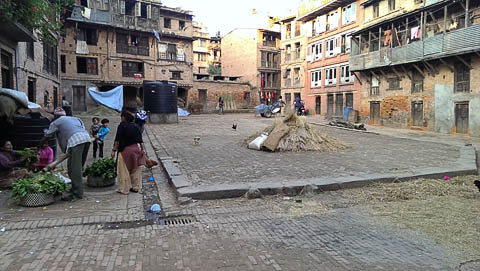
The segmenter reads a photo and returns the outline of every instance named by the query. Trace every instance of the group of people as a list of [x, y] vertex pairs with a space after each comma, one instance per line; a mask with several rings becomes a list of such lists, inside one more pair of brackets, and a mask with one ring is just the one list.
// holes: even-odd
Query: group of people
[[[72, 186], [71, 193], [63, 196], [62, 200], [82, 199], [84, 193], [82, 175], [83, 168], [87, 159], [90, 144], [93, 144], [93, 156], [96, 160], [97, 150], [99, 158], [103, 158], [103, 151], [106, 137], [110, 131], [108, 127], [109, 123], [108, 119], [93, 118], [90, 132], [87, 132], [82, 120], [76, 117], [66, 116], [65, 110], [60, 107], [54, 110], [54, 120], [50, 123], [49, 128], [44, 131], [45, 136], [41, 141], [38, 149], [41, 160], [34, 166], [40, 168], [53, 162], [53, 151], [48, 145], [48, 139], [55, 134], [61, 150], [68, 155], [67, 162], [68, 175], [71, 180]], [[117, 157], [117, 178], [119, 186], [117, 192], [124, 194], [140, 192], [142, 184], [142, 170], [141, 166], [145, 165], [147, 155], [139, 125], [135, 124], [134, 114], [124, 110], [121, 114], [121, 122], [118, 126], [113, 145], [111, 156], [113, 158]], [[9, 140], [2, 140], [0, 144], [0, 187], [11, 187], [15, 181], [28, 176], [29, 172], [24, 166], [25, 159], [13, 150], [13, 146]]]

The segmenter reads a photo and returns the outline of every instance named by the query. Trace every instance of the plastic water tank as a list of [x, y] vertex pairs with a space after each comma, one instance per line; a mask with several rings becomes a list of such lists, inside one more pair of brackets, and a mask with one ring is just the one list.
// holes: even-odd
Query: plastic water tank
[[152, 113], [160, 113], [173, 114], [178, 112], [177, 105], [177, 86], [175, 82], [161, 81], [144, 81], [144, 107], [145, 111]]

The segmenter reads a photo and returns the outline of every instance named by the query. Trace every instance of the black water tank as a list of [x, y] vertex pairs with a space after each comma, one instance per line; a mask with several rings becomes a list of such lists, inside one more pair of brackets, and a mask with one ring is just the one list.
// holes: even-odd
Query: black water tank
[[[11, 141], [15, 150], [21, 150], [27, 147], [37, 147], [40, 141], [44, 135], [44, 129], [48, 129], [50, 124], [49, 120], [38, 113], [31, 113], [26, 115], [14, 115], [13, 121], [14, 123], [12, 127], [8, 130], [6, 138]], [[53, 137], [48, 141], [49, 146], [53, 149], [56, 155], [57, 141], [55, 137]]]
[[177, 104], [177, 86], [175, 82], [161, 81], [162, 82], [152, 81], [144, 81], [144, 107], [145, 111], [152, 113], [178, 113]]

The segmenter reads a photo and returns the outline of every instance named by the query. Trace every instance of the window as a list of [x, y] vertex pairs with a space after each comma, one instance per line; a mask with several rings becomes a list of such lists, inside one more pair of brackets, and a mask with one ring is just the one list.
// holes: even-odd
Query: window
[[332, 30], [338, 28], [339, 18], [339, 14], [338, 10], [334, 12], [333, 12], [328, 15], [328, 26], [327, 30]]
[[179, 52], [179, 50], [177, 50], [177, 44], [162, 43], [158, 43], [159, 56], [158, 57], [159, 59], [168, 60], [181, 61], [185, 61], [185, 59], [184, 54]]
[[147, 18], [147, 4], [145, 3], [141, 3], [141, 15], [139, 15], [143, 18]]
[[327, 15], [323, 15], [318, 17], [317, 18], [313, 25], [314, 35], [319, 35], [319, 34], [324, 32], [327, 31]]
[[27, 57], [33, 60], [34, 60], [34, 42], [27, 42], [26, 45], [26, 51]]
[[424, 79], [419, 73], [415, 72], [413, 72], [412, 75], [412, 87], [411, 92], [414, 93], [419, 93], [423, 91]]
[[455, 65], [454, 77], [455, 81], [455, 92], [470, 92], [470, 68], [468, 67], [463, 63], [460, 62], [456, 64]]
[[171, 19], [169, 18], [164, 18], [164, 28], [171, 28]]
[[85, 74], [96, 75], [98, 74], [97, 62], [97, 58], [91, 58], [81, 57], [77, 57], [77, 73]]
[[341, 83], [344, 84], [353, 83], [354, 81], [354, 76], [352, 72], [350, 72], [349, 65], [344, 65], [346, 66], [341, 66]]
[[286, 69], [284, 76], [285, 80], [285, 85], [286, 87], [290, 87], [291, 85], [291, 69]]
[[49, 46], [44, 43], [43, 46], [43, 70], [53, 75], [57, 75], [59, 73], [58, 72], [57, 47], [53, 47]]
[[66, 73], [66, 55], [61, 55], [61, 71], [62, 73]]
[[326, 48], [326, 57], [329, 57], [337, 55], [339, 53], [338, 40], [337, 38], [333, 38], [333, 39], [326, 40], [325, 44]]
[[318, 42], [320, 43], [313, 44], [312, 47], [312, 60], [315, 61], [321, 59], [323, 57], [322, 50], [322, 42]]
[[185, 21], [180, 20], [179, 23], [179, 30], [184, 30], [185, 26]]
[[200, 53], [196, 54], [198, 55], [198, 59], [196, 60], [203, 62], [207, 61], [206, 60], [206, 54]]
[[396, 77], [394, 78], [387, 78], [388, 85], [388, 89], [386, 90], [401, 90], [400, 85], [400, 78]]
[[341, 53], [348, 53], [350, 52], [351, 44], [351, 36], [347, 36], [349, 35], [347, 34], [341, 36]]
[[181, 76], [182, 71], [171, 71], [171, 78], [169, 79], [176, 80], [180, 80], [182, 79]]
[[136, 2], [131, 0], [126, 0], [121, 2], [121, 8], [122, 10], [124, 5], [125, 6], [124, 10], [126, 15], [133, 16], [135, 15]]
[[43, 103], [44, 107], [47, 108], [49, 104], [49, 92], [47, 91], [44, 92]]
[[388, 5], [389, 11], [392, 11], [396, 9], [395, 4], [395, 0], [388, 0]]
[[13, 63], [11, 54], [7, 52], [2, 50], [1, 53], [1, 67], [2, 83], [1, 87], [13, 89], [13, 76], [14, 72], [13, 71], [13, 67], [12, 63]]
[[149, 42], [149, 38], [145, 36], [135, 35], [130, 35], [123, 33], [116, 33], [116, 49], [117, 53], [131, 54], [136, 55], [149, 56], [150, 51]]
[[139, 74], [143, 75], [144, 71], [144, 66], [142, 62], [136, 62], [122, 61], [122, 76], [125, 77], [134, 77], [135, 74]]
[[287, 62], [291, 60], [291, 45], [286, 45], [285, 50], [286, 54], [285, 52], [285, 61]]
[[294, 84], [295, 86], [300, 84], [300, 68], [298, 67], [296, 68], [294, 68]]
[[28, 77], [27, 88], [28, 100], [31, 102], [35, 103], [36, 101], [36, 79], [31, 77]]
[[337, 79], [336, 72], [336, 67], [332, 68], [325, 69], [325, 86], [332, 86], [336, 85], [336, 77]]
[[286, 38], [289, 39], [291, 38], [291, 23], [287, 23], [289, 24], [286, 24]]
[[89, 8], [88, 7], [88, 0], [81, 0], [80, 3], [81, 6]]
[[378, 2], [372, 5], [373, 11], [373, 18], [378, 18], [379, 16], [379, 4]]
[[89, 45], [97, 45], [97, 30], [92, 28], [79, 28], [79, 30], [77, 36], [77, 40], [82, 41], [87, 41], [85, 42]]
[[197, 40], [199, 41], [199, 47], [206, 47], [206, 40], [202, 39]]
[[321, 85], [321, 79], [322, 81], [321, 74], [322, 74], [321, 70], [316, 70], [318, 71], [312, 71], [311, 74], [311, 87], [320, 87]]
[[345, 106], [348, 107], [353, 108], [353, 93], [346, 93], [346, 102]]
[[295, 44], [295, 59], [300, 59], [300, 50], [301, 46], [299, 42], [298, 42], [296, 43]]
[[300, 21], [296, 21], [295, 24], [295, 36], [300, 36], [301, 32], [301, 23]]
[[355, 21], [356, 19], [356, 4], [355, 2], [343, 8], [342, 9], [342, 25], [345, 25]]

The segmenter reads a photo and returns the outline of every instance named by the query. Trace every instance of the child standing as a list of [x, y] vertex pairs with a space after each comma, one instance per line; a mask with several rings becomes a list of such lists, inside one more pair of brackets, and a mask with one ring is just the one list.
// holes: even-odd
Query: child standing
[[[100, 119], [97, 117], [93, 117], [92, 120], [92, 124], [90, 129], [91, 135], [92, 137], [97, 138], [97, 134], [100, 128]], [[96, 159], [96, 157], [98, 146], [96, 139], [94, 142], [93, 140], [93, 158]]]
[[107, 119], [102, 119], [101, 124], [102, 124], [99, 129], [96, 136], [96, 141], [98, 145], [99, 154], [99, 158], [103, 158], [103, 152], [104, 142], [105, 138], [109, 132], [108, 123], [109, 125], [109, 120]]
[[40, 170], [49, 164], [53, 162], [54, 158], [54, 154], [53, 149], [49, 146], [48, 145], [48, 140], [49, 139], [45, 138], [40, 141], [38, 145], [39, 157], [39, 163], [38, 161], [35, 165], [39, 171]]

